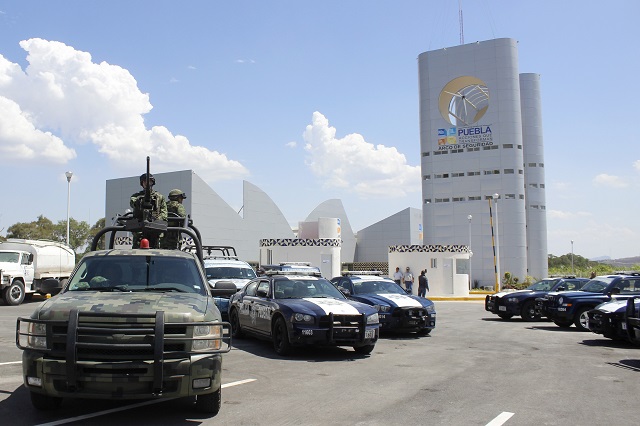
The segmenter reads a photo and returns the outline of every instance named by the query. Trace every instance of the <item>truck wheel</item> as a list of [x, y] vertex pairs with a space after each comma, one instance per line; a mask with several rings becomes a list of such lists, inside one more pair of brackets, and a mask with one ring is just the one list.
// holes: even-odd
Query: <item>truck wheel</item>
[[522, 319], [529, 322], [534, 321], [539, 321], [541, 318], [541, 316], [535, 314], [535, 301], [531, 300], [524, 303], [521, 311], [521, 315]]
[[211, 414], [215, 416], [219, 411], [221, 407], [221, 388], [218, 388], [218, 390], [212, 393], [207, 394], [197, 395], [196, 400], [196, 410], [200, 412], [205, 413]]
[[25, 295], [25, 291], [24, 286], [20, 280], [14, 280], [11, 285], [5, 288], [3, 295], [4, 302], [8, 305], [19, 305], [23, 302]]
[[371, 344], [371, 345], [360, 346], [354, 347], [354, 350], [359, 354], [366, 355], [370, 354], [373, 350], [375, 346], [375, 344]]
[[591, 307], [582, 307], [576, 312], [576, 316], [574, 322], [575, 326], [581, 331], [590, 331], [588, 325], [589, 318], [588, 317], [588, 311], [592, 309]]
[[273, 324], [272, 336], [274, 349], [277, 354], [282, 356], [287, 355], [291, 352], [291, 346], [285, 321], [282, 317], [278, 317], [274, 325]]
[[59, 397], [55, 397], [43, 394], [32, 392], [30, 392], [31, 400], [32, 404], [36, 409], [41, 410], [55, 410], [59, 408], [62, 402], [62, 398]]
[[240, 323], [239, 316], [237, 309], [235, 309], [235, 308], [231, 310], [229, 314], [229, 318], [231, 326], [231, 336], [234, 338], [242, 338], [243, 334]]

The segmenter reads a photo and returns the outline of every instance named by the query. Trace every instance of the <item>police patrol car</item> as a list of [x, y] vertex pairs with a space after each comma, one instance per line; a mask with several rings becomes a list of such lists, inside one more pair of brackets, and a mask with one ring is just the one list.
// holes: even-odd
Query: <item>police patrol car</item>
[[365, 304], [349, 300], [318, 272], [313, 273], [296, 271], [267, 271], [265, 275], [250, 281], [242, 290], [231, 297], [229, 312], [232, 336], [239, 337], [245, 334], [250, 334], [256, 337], [272, 340], [274, 349], [280, 355], [288, 355], [294, 346], [305, 345], [332, 346], [350, 346], [361, 355], [371, 353], [379, 336], [379, 317], [376, 309]]
[[344, 272], [343, 276], [334, 278], [330, 281], [350, 299], [368, 304], [374, 307], [379, 313], [382, 330], [411, 331], [427, 335], [435, 328], [436, 318], [435, 305], [429, 299], [410, 294], [392, 280], [381, 276], [381, 272], [371, 271], [369, 272]]
[[218, 289], [223, 288], [232, 288], [239, 292], [250, 280], [256, 278], [256, 274], [252, 267], [246, 262], [239, 260], [235, 248], [230, 246], [203, 246], [203, 250], [206, 254], [204, 258], [204, 264], [206, 276], [214, 300], [224, 319], [228, 319], [229, 296], [217, 296]]

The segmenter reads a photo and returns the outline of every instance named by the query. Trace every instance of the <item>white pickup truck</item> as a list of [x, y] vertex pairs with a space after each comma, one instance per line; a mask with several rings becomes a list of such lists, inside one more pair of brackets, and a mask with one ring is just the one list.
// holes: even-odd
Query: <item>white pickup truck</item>
[[44, 240], [9, 239], [0, 243], [0, 288], [3, 299], [7, 305], [18, 305], [22, 303], [26, 296], [30, 296], [35, 293], [41, 293], [42, 282], [49, 278], [57, 278], [63, 286], [68, 279], [75, 265], [75, 253], [71, 248], [62, 243]]

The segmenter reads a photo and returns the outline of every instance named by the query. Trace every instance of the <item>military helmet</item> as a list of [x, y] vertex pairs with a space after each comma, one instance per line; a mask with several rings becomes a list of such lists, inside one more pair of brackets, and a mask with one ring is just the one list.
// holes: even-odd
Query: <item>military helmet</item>
[[174, 199], [183, 198], [181, 199], [186, 199], [187, 197], [185, 193], [179, 189], [174, 189], [170, 191], [168, 197], [173, 200]]
[[[155, 179], [153, 175], [151, 174], [149, 174], [149, 179], [151, 186], [155, 185]], [[147, 174], [145, 173], [140, 176], [140, 183], [142, 186], [142, 182], [146, 181], [147, 178]]]

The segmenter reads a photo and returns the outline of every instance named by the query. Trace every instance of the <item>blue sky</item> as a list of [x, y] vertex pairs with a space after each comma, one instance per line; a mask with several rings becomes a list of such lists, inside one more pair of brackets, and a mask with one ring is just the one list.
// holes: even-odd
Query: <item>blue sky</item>
[[[421, 208], [417, 57], [422, 52], [460, 44], [458, 0], [386, 1], [357, 0], [293, 1], [108, 1], [0, 1], [0, 158], [4, 178], [0, 184], [4, 200], [0, 215], [1, 235], [13, 223], [33, 221], [41, 214], [55, 221], [66, 219], [67, 187], [64, 171], [72, 170], [71, 217], [93, 223], [104, 215], [105, 180], [143, 173], [147, 154], [152, 157], [152, 173], [192, 169], [234, 208], [242, 207], [242, 180], [251, 181], [276, 201], [292, 226], [303, 220], [323, 200], [341, 198], [355, 232], [407, 207]], [[573, 252], [587, 257], [608, 256], [616, 258], [640, 255], [639, 210], [640, 134], [635, 125], [640, 110], [635, 89], [640, 67], [638, 56], [640, 1], [564, 1], [462, 0], [465, 43], [508, 36], [519, 41], [519, 71], [541, 74], [546, 173], [549, 253], [559, 255]]]

